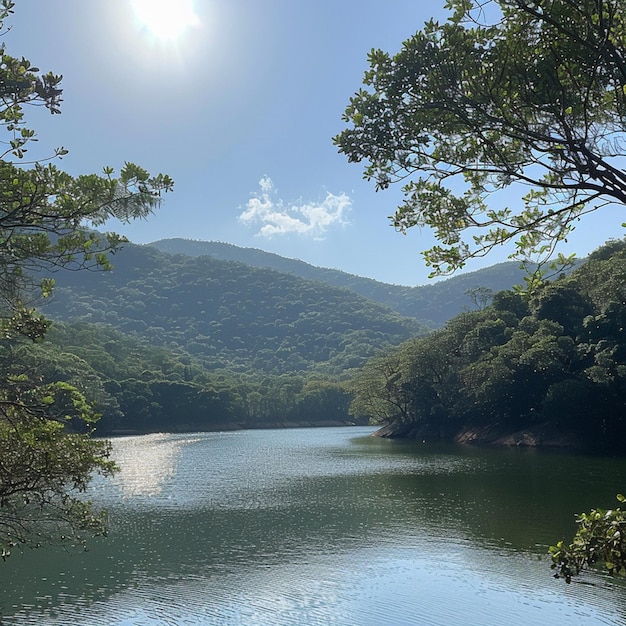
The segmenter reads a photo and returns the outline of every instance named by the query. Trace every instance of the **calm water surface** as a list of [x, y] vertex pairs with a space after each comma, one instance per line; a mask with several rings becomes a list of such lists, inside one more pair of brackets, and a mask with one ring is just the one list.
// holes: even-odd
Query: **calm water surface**
[[115, 457], [123, 470], [112, 480], [96, 480], [90, 497], [110, 510], [110, 537], [92, 542], [90, 552], [70, 554], [56, 550], [41, 550], [13, 556], [0, 567], [2, 625], [73, 626], [324, 625], [384, 626], [425, 625], [501, 626], [626, 624], [626, 585], [594, 573], [569, 586], [552, 578], [546, 553], [549, 544], [574, 531], [574, 514], [595, 506], [613, 507], [615, 494], [626, 486], [626, 460], [520, 450], [492, 450], [386, 441], [369, 437], [370, 428], [339, 428], [141, 436], [114, 440]]

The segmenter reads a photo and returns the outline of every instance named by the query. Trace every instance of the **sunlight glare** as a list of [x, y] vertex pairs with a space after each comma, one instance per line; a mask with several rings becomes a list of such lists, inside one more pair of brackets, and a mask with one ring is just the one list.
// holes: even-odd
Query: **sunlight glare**
[[193, 0], [179, 0], [175, 3], [164, 0], [133, 0], [133, 7], [136, 15], [141, 24], [156, 38], [163, 41], [175, 41], [190, 27], [199, 25], [199, 19], [194, 10]]

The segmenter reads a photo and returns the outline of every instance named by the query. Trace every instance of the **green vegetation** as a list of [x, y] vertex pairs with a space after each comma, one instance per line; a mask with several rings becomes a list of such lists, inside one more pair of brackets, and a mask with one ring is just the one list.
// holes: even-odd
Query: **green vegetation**
[[292, 373], [272, 376], [256, 371], [240, 373], [227, 370], [210, 371], [200, 365], [199, 361], [184, 351], [152, 346], [107, 326], [83, 323], [67, 324], [54, 322], [44, 342], [21, 350], [16, 356], [43, 381], [61, 381], [80, 390], [101, 416], [95, 426], [97, 434], [133, 432], [207, 430], [242, 427], [349, 423], [348, 408], [351, 398], [343, 383], [318, 376]]
[[[574, 575], [578, 575], [585, 568], [596, 565], [603, 565], [610, 575], [626, 576], [626, 513], [619, 508], [608, 510], [594, 509], [587, 513], [582, 514], [577, 518], [578, 529], [571, 544], [566, 546], [562, 540], [555, 546], [550, 546], [550, 553], [552, 557], [552, 568], [556, 570], [555, 577], [565, 579], [568, 584]], [[626, 499], [622, 494], [617, 494], [617, 500], [622, 504]]]
[[[86, 391], [98, 391], [88, 396], [102, 416], [97, 425], [97, 433], [254, 427], [261, 425], [347, 423], [366, 418], [347, 414], [352, 395], [347, 385], [352, 373], [372, 357], [426, 331], [425, 327], [349, 291], [281, 272], [203, 256], [169, 255], [148, 246], [127, 245], [115, 255], [115, 268], [110, 272], [93, 275], [58, 272], [55, 293], [45, 304], [44, 311], [57, 321], [48, 335], [49, 342], [38, 348], [57, 364], [54, 374]], [[442, 299], [464, 297], [473, 308], [474, 294], [458, 294], [451, 285], [441, 289]], [[511, 277], [492, 269], [493, 284]], [[82, 384], [76, 379], [73, 370], [87, 377]], [[72, 367], [72, 359], [80, 359], [84, 367]], [[39, 353], [36, 358], [42, 363], [47, 359]]]
[[211, 242], [180, 239], [166, 239], [149, 244], [168, 254], [183, 254], [189, 256], [210, 256], [221, 261], [237, 261], [256, 268], [270, 268], [282, 273], [292, 274], [301, 278], [322, 282], [337, 287], [346, 288], [368, 299], [388, 307], [403, 316], [414, 318], [429, 327], [437, 327], [464, 310], [475, 308], [467, 292], [477, 288], [488, 288], [495, 292], [510, 289], [523, 282], [526, 271], [515, 262], [509, 262], [456, 276], [431, 284], [413, 287], [390, 284], [332, 269], [316, 267], [302, 261], [283, 257], [256, 249], [244, 248], [220, 242]]
[[[490, 306], [454, 317], [445, 327], [425, 337], [410, 340], [391, 353], [370, 360], [349, 384], [356, 397], [350, 408], [353, 415], [366, 415], [383, 426], [381, 433], [388, 436], [527, 445], [575, 445], [623, 454], [626, 437], [626, 240], [612, 242], [591, 255], [571, 276], [539, 286], [532, 294], [498, 292]], [[571, 544], [560, 541], [550, 549], [557, 576], [569, 581], [584, 568], [600, 563], [611, 574], [626, 575], [624, 543], [625, 518], [622, 509], [596, 510], [579, 515], [577, 532]]]
[[84, 391], [102, 417], [96, 426], [99, 433], [251, 427], [286, 424], [353, 423], [347, 409], [352, 396], [344, 387], [350, 371], [361, 366], [371, 356], [425, 330], [423, 325], [348, 291], [274, 271], [203, 257], [171, 256], [151, 247], [128, 245], [116, 253], [114, 270], [99, 274], [57, 272], [55, 291], [42, 309], [51, 317], [67, 323], [56, 322], [48, 335], [48, 342], [24, 353], [57, 379], [67, 380]]
[[187, 352], [206, 370], [226, 370], [243, 374], [253, 371], [276, 375], [310, 372], [335, 378], [351, 368], [359, 367], [366, 359], [379, 351], [425, 331], [424, 326], [349, 291], [270, 270], [204, 257], [171, 256], [148, 246], [127, 246], [115, 256], [115, 269], [111, 272], [87, 276], [76, 273], [57, 274], [57, 289], [43, 310], [55, 319], [108, 324], [127, 334], [152, 344]]
[[[381, 50], [371, 50], [363, 88], [353, 96], [343, 118], [349, 125], [334, 141], [351, 162], [365, 162], [364, 177], [375, 181], [377, 190], [401, 181], [405, 198], [392, 220], [401, 232], [415, 226], [432, 228], [439, 242], [424, 257], [435, 273], [454, 271], [472, 257], [483, 256], [504, 242], [515, 242], [515, 257], [543, 262], [567, 236], [580, 216], [608, 204], [626, 202], [626, 176], [620, 162], [623, 152], [622, 136], [626, 117], [625, 6], [623, 0], [548, 1], [502, 0], [448, 0], [451, 17], [443, 25], [432, 20], [406, 42], [394, 57]], [[518, 206], [500, 206], [499, 192], [509, 189], [523, 197]]]
[[[172, 188], [172, 181], [165, 175], [152, 176], [137, 165], [126, 163], [116, 178], [112, 168], [105, 168], [103, 175], [71, 176], [47, 161], [66, 154], [65, 148], [58, 148], [44, 159], [31, 158], [29, 152], [36, 138], [34, 131], [25, 125], [24, 108], [28, 105], [43, 105], [53, 114], [59, 113], [61, 98], [60, 77], [51, 73], [43, 74], [26, 59], [10, 56], [3, 45], [0, 69], [0, 123], [5, 132], [0, 157], [0, 449], [0, 556], [5, 559], [15, 546], [36, 546], [47, 542], [81, 540], [83, 530], [95, 534], [105, 530], [103, 514], [92, 511], [90, 503], [80, 497], [94, 472], [109, 474], [114, 468], [109, 459], [109, 444], [88, 437], [97, 417], [78, 387], [55, 377], [42, 378], [33, 364], [35, 342], [41, 340], [50, 324], [29, 305], [34, 299], [50, 296], [55, 282], [47, 276], [55, 269], [108, 269], [107, 252], [115, 250], [122, 240], [114, 235], [101, 235], [84, 230], [85, 225], [98, 226], [113, 216], [124, 221], [146, 216], [158, 205], [161, 193]], [[3, 0], [0, 4], [0, 31], [13, 8], [14, 2]], [[29, 354], [30, 364], [19, 355]]]
[[[401, 233], [415, 226], [432, 228], [439, 243], [423, 254], [434, 275], [457, 270], [470, 258], [483, 256], [504, 243], [514, 243], [513, 258], [539, 264], [528, 278], [529, 298], [498, 294], [488, 309], [456, 318], [432, 336], [406, 344], [395, 354], [370, 362], [353, 384], [357, 397], [352, 409], [388, 421], [392, 432], [453, 436], [471, 427], [496, 431], [499, 421], [507, 430], [548, 428], [551, 438], [563, 432], [574, 433], [599, 447], [622, 450], [626, 396], [624, 258], [618, 254], [605, 268], [597, 257], [571, 280], [545, 284], [546, 265], [582, 215], [611, 204], [626, 205], [626, 176], [623, 166], [626, 107], [626, 5], [623, 0], [550, 0], [543, 2], [520, 0], [446, 0], [452, 16], [443, 25], [431, 19], [392, 56], [381, 50], [371, 50], [363, 88], [353, 96], [342, 118], [350, 125], [333, 140], [351, 162], [365, 162], [364, 178], [375, 181], [377, 191], [401, 181], [405, 199], [391, 219]], [[567, 580], [583, 566], [604, 559], [610, 573], [623, 572], [622, 512], [593, 511], [579, 520], [579, 532], [568, 549], [561, 544], [553, 550], [554, 563]], [[554, 273], [572, 264], [573, 258], [560, 254], [548, 265]], [[500, 206], [503, 191], [519, 191], [520, 202], [513, 206]]]
[[430, 335], [409, 340], [394, 351], [370, 360], [350, 384], [356, 396], [350, 411], [356, 415], [366, 415], [385, 425], [390, 435], [453, 439], [472, 433], [482, 433], [486, 441], [519, 431], [534, 437], [544, 436], [548, 440], [571, 436], [603, 450], [612, 449], [622, 452], [626, 425], [626, 241], [621, 241], [601, 249], [570, 276], [542, 286], [528, 296], [512, 292], [495, 293], [492, 304], [483, 309], [461, 314]]

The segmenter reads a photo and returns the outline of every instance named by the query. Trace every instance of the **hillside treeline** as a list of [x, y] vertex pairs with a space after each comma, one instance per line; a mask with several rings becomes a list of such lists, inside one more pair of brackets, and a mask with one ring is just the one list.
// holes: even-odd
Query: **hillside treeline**
[[105, 324], [151, 345], [188, 353], [206, 370], [229, 370], [244, 374], [252, 371], [275, 375], [315, 371], [321, 375], [336, 377], [351, 368], [360, 367], [368, 357], [427, 329], [419, 323], [348, 290], [264, 268], [253, 268], [242, 263], [222, 261], [205, 256], [196, 258], [163, 253], [151, 247], [128, 244], [114, 258], [114, 269], [108, 273], [62, 272], [57, 274], [54, 294], [42, 309], [48, 317], [63, 321]]
[[96, 434], [103, 435], [127, 432], [177, 431], [240, 427], [252, 428], [263, 426], [336, 424], [354, 422], [347, 414], [351, 396], [342, 383], [310, 374], [270, 375], [253, 372], [241, 374], [226, 370], [209, 372], [187, 353], [149, 345], [102, 325], [80, 323], [70, 324], [54, 322], [44, 343], [33, 344], [25, 342], [11, 353], [12, 366], [16, 372], [28, 371], [42, 383], [66, 383], [80, 390], [101, 416], [96, 425]]
[[548, 433], [548, 439], [615, 447], [625, 434], [626, 392], [626, 241], [614, 241], [597, 251], [571, 275], [546, 283], [530, 296], [514, 291], [497, 292], [488, 306], [489, 288], [473, 304], [480, 309], [461, 313], [427, 336], [422, 326], [348, 291], [269, 270], [203, 257], [170, 256], [148, 247], [130, 246], [122, 252], [114, 272], [85, 276], [80, 273], [60, 278], [53, 304], [45, 309], [52, 316], [66, 321], [54, 323], [45, 343], [15, 351], [14, 360], [37, 370], [42, 380], [63, 380], [81, 389], [102, 415], [96, 431], [102, 434], [130, 431], [180, 430], [296, 424], [342, 423], [371, 420], [384, 426], [388, 435], [449, 440], [475, 432], [479, 441], [519, 431]]
[[290, 259], [260, 250], [235, 246], [231, 244], [183, 239], [165, 239], [149, 244], [165, 253], [192, 256], [207, 256], [224, 261], [237, 261], [256, 268], [270, 268], [280, 272], [346, 289], [387, 307], [401, 315], [414, 318], [431, 328], [441, 326], [450, 318], [465, 310], [474, 308], [470, 292], [476, 288], [488, 289], [495, 292], [511, 288], [515, 285], [523, 282], [525, 271], [517, 262], [510, 261], [471, 272], [463, 273], [435, 283], [412, 287], [390, 284], [333, 269], [317, 267], [296, 259]]
[[397, 349], [370, 360], [352, 381], [351, 388], [355, 395], [350, 411], [355, 415], [366, 415], [386, 427], [385, 434], [450, 440], [474, 432], [493, 433], [492, 437], [518, 431], [545, 432], [553, 439], [570, 435], [580, 442], [604, 448], [622, 448], [626, 427], [626, 242], [614, 241], [592, 254], [586, 263], [569, 276], [545, 284], [530, 296], [510, 291], [498, 292], [484, 309], [463, 313], [432, 334], [405, 342]]
[[352, 370], [363, 365], [369, 356], [427, 330], [415, 320], [404, 317], [349, 290], [263, 268], [253, 268], [242, 263], [163, 253], [151, 247], [128, 244], [114, 257], [115, 268], [109, 272], [84, 273], [58, 272], [54, 294], [42, 309], [54, 322], [43, 344], [25, 347], [13, 356], [36, 369], [41, 379], [65, 381], [82, 390], [102, 416], [97, 425], [97, 434], [132, 431], [212, 429], [216, 428], [354, 422], [347, 412], [352, 395], [344, 388]]

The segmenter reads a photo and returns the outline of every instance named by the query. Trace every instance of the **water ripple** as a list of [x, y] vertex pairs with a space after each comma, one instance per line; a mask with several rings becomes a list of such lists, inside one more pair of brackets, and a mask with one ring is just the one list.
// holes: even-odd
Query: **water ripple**
[[[626, 586], [595, 574], [585, 577], [586, 584], [566, 585], [551, 578], [545, 553], [547, 544], [572, 522], [572, 512], [601, 497], [599, 487], [610, 493], [616, 486], [574, 477], [564, 469], [565, 457], [402, 445], [353, 437], [369, 433], [368, 429], [321, 429], [310, 431], [257, 431], [187, 435], [155, 435], [114, 440], [115, 457], [122, 469], [114, 481], [96, 481], [90, 497], [110, 508], [111, 537], [93, 542], [89, 553], [68, 555], [46, 550], [4, 563], [3, 626], [302, 626], [486, 626], [544, 624], [555, 626], [615, 626], [626, 622]], [[609, 476], [617, 483], [626, 479], [625, 466], [607, 461], [572, 459], [577, 470], [584, 466], [591, 476]]]

